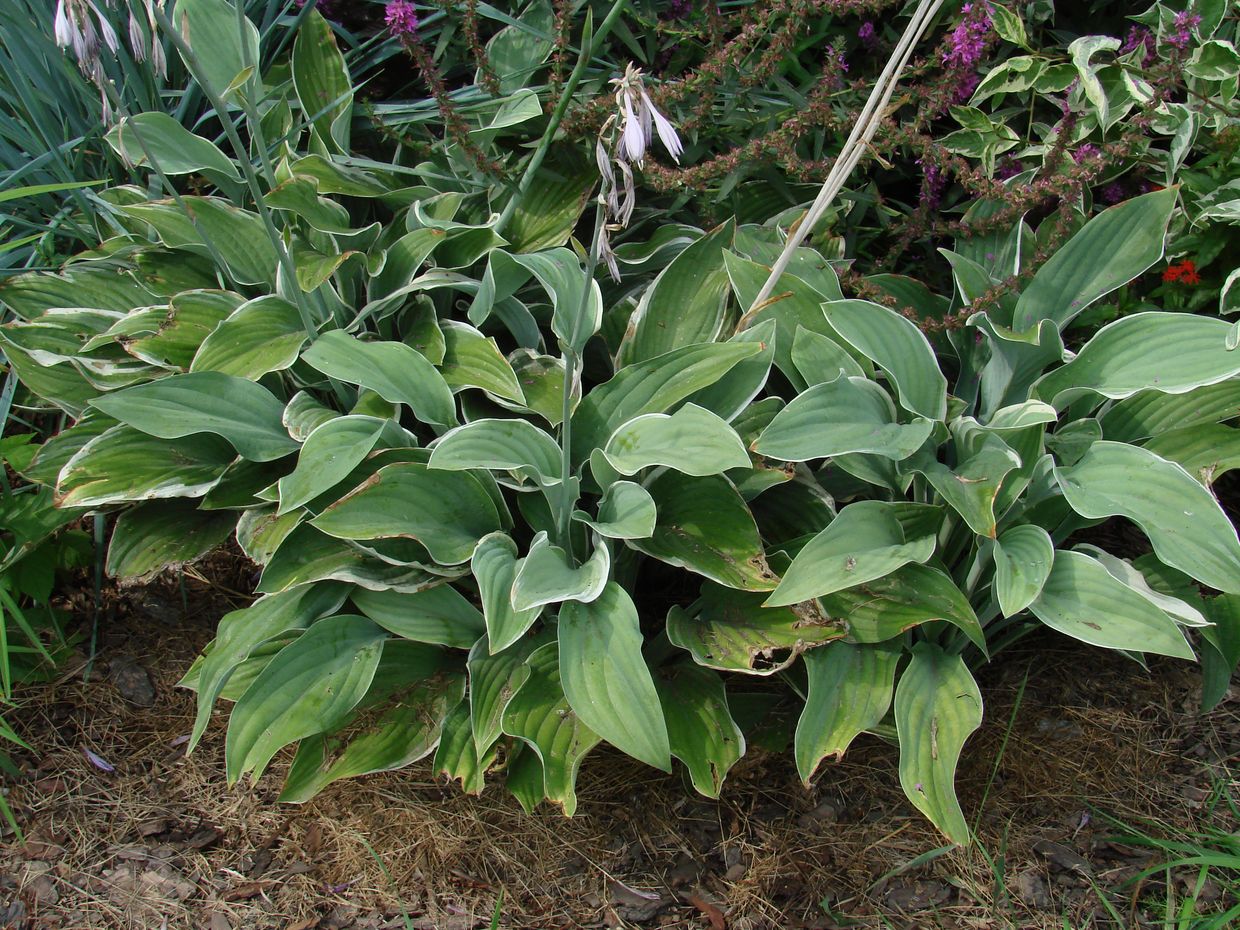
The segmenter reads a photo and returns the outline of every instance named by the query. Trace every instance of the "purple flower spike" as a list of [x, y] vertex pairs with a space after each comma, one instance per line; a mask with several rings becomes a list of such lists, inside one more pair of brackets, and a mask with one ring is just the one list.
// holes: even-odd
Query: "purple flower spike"
[[385, 22], [390, 32], [395, 36], [403, 36], [415, 34], [418, 28], [418, 20], [414, 5], [408, 0], [391, 0], [386, 4], [385, 15]]

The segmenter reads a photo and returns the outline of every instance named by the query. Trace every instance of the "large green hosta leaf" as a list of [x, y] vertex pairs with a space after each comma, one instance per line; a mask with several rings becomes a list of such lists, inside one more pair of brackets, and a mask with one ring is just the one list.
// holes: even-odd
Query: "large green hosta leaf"
[[1108, 648], [1152, 653], [1192, 659], [1193, 653], [1178, 625], [1159, 607], [1112, 575], [1100, 562], [1080, 552], [1057, 550], [1051, 572], [1038, 596], [1030, 605], [1030, 611], [1049, 627], [1084, 642]]
[[122, 579], [134, 579], [197, 559], [225, 541], [236, 526], [236, 514], [225, 511], [200, 511], [194, 502], [179, 500], [151, 501], [126, 511], [117, 520], [109, 546], [106, 567], [110, 576]]
[[576, 255], [567, 248], [558, 248], [539, 253], [509, 256], [516, 262], [532, 272], [551, 298], [553, 308], [552, 329], [561, 342], [575, 352], [580, 353], [589, 339], [598, 331], [602, 321], [602, 297], [597, 281], [590, 280], [587, 294], [583, 269]]
[[979, 689], [960, 656], [948, 654], [932, 643], [924, 641], [915, 645], [911, 663], [901, 676], [895, 695], [895, 716], [900, 748], [900, 783], [907, 797], [952, 842], [963, 845], [970, 841], [970, 832], [956, 796], [954, 782], [956, 768], [965, 740], [980, 726], [982, 718], [982, 699]]
[[161, 172], [171, 176], [200, 173], [216, 184], [241, 184], [241, 176], [235, 163], [211, 141], [193, 133], [170, 115], [159, 110], [126, 117], [117, 122], [107, 134], [106, 141], [128, 165], [150, 167], [148, 152]]
[[1240, 414], [1240, 380], [1232, 379], [1176, 395], [1167, 394], [1153, 390], [1145, 390], [1117, 402], [1100, 416], [1105, 439], [1124, 442], [1139, 442], [1167, 431], [1202, 424], [1209, 424], [1231, 419]]
[[739, 363], [762, 353], [764, 348], [758, 343], [730, 342], [721, 344], [694, 345], [674, 350], [652, 359], [624, 367], [610, 380], [594, 388], [583, 398], [572, 416], [572, 450], [574, 463], [579, 465], [588, 459], [592, 451], [603, 446], [612, 432], [626, 422], [642, 414], [666, 412], [696, 392], [713, 384]]
[[869, 643], [883, 642], [919, 625], [936, 621], [945, 621], [954, 625], [967, 635], [980, 651], [986, 653], [986, 640], [978, 619], [969, 602], [949, 575], [934, 567], [911, 562], [885, 576], [824, 597], [821, 601], [822, 608], [831, 616], [846, 619], [849, 636], [855, 641]]
[[445, 319], [441, 324], [444, 343], [444, 355], [439, 367], [449, 386], [457, 390], [470, 387], [482, 389], [500, 398], [519, 404], [524, 403], [525, 399], [518, 379], [510, 364], [500, 352], [495, 340], [466, 324]]
[[215, 702], [238, 668], [258, 646], [290, 632], [303, 630], [317, 620], [338, 610], [348, 593], [348, 586], [337, 583], [325, 583], [314, 585], [305, 585], [283, 593], [261, 597], [248, 607], [226, 614], [220, 621], [216, 638], [202, 659], [197, 676], [197, 711], [187, 750], [191, 753], [207, 727]]
[[313, 429], [306, 438], [301, 450], [296, 468], [278, 482], [279, 513], [286, 513], [310, 501], [329, 490], [347, 477], [372, 451], [388, 421], [368, 416], [344, 416], [330, 419]]
[[927, 455], [915, 458], [911, 464], [912, 469], [923, 475], [943, 500], [959, 514], [977, 535], [994, 538], [996, 531], [996, 500], [1005, 478], [1022, 464], [1020, 457], [997, 436], [989, 436], [979, 450], [952, 468]]
[[801, 393], [779, 412], [754, 444], [754, 450], [770, 458], [788, 461], [800, 461], [856, 453], [876, 454], [894, 460], [906, 459], [920, 448], [934, 431], [935, 422], [919, 417], [906, 424], [897, 423], [896, 411], [890, 399], [880, 386], [871, 381], [839, 375], [834, 380], [816, 385]]
[[713, 342], [721, 333], [728, 316], [729, 279], [724, 266], [724, 250], [729, 247], [735, 230], [734, 223], [729, 220], [687, 247], [662, 271], [644, 292], [629, 322], [629, 332], [618, 354], [622, 365], [648, 360], [675, 349], [694, 344]]
[[560, 447], [553, 437], [526, 420], [512, 419], [480, 419], [450, 430], [435, 442], [428, 465], [433, 469], [452, 470], [486, 469], [514, 471], [543, 485], [558, 484], [561, 465]]
[[575, 781], [581, 760], [602, 739], [582, 722], [566, 699], [561, 683], [557, 644], [549, 643], [534, 651], [527, 661], [529, 676], [506, 707], [502, 716], [503, 732], [520, 739], [532, 750], [541, 766], [543, 795], [561, 806], [568, 817], [576, 811]]
[[1202, 583], [1228, 593], [1240, 593], [1240, 541], [1233, 526], [1211, 493], [1181, 467], [1139, 447], [1101, 440], [1073, 467], [1056, 469], [1057, 482], [1072, 509], [1086, 518], [1125, 517], [1142, 528], [1162, 562], [1184, 571]]
[[626, 591], [612, 581], [608, 583], [599, 597], [588, 604], [569, 600], [560, 610], [557, 631], [560, 673], [565, 696], [578, 717], [589, 727], [614, 746], [637, 759], [667, 772], [671, 769], [668, 733], [660, 701], [642, 653], [643, 640], [636, 608]]
[[668, 466], [688, 475], [701, 476], [717, 474], [732, 468], [748, 468], [750, 460], [743, 444], [733, 429], [716, 414], [690, 403], [670, 415], [655, 413], [642, 415], [627, 422], [614, 432], [608, 440], [604, 452], [611, 466], [624, 475], [633, 475], [645, 468], [656, 465]]
[[247, 17], [239, 23], [235, 8], [225, 0], [178, 0], [172, 19], [195, 57], [203, 78], [217, 94], [224, 95], [226, 90], [237, 88], [237, 80], [247, 68], [259, 66], [259, 33]]
[[274, 284], [278, 262], [277, 254], [259, 214], [238, 208], [218, 197], [182, 196], [183, 207], [171, 200], [157, 201], [119, 207], [120, 214], [149, 223], [163, 243], [171, 249], [183, 250], [204, 256], [211, 256], [204, 235], [219, 254], [229, 275], [239, 284], [269, 287]]
[[497, 532], [483, 537], [478, 543], [471, 557], [471, 569], [479, 588], [488, 638], [488, 648], [491, 653], [500, 653], [521, 638], [542, 612], [540, 607], [517, 610], [512, 601], [513, 583], [524, 561], [518, 558], [516, 544], [505, 534]]
[[243, 304], [201, 341], [189, 367], [194, 371], [213, 371], [255, 380], [272, 371], [281, 371], [291, 367], [296, 360], [307, 335], [296, 306], [278, 296], [267, 295]]
[[1061, 328], [1095, 301], [1140, 275], [1162, 257], [1166, 230], [1178, 195], [1174, 188], [1140, 196], [1105, 210], [1092, 219], [1042, 266], [1019, 298], [1012, 321], [1014, 330], [1027, 331], [1046, 319]]
[[563, 549], [552, 544], [544, 531], [534, 537], [528, 554], [522, 561], [512, 584], [510, 603], [519, 618], [545, 605], [563, 602], [589, 602], [598, 598], [607, 584], [610, 568], [610, 554], [606, 544], [599, 545], [581, 566], [574, 566]]
[[329, 377], [368, 388], [392, 403], [407, 404], [419, 420], [441, 427], [450, 427], [456, 424], [455, 406], [450, 388], [438, 370], [417, 350], [398, 342], [364, 342], [338, 329], [321, 335], [302, 355], [302, 360]]
[[471, 474], [438, 471], [416, 463], [396, 463], [382, 468], [364, 484], [329, 507], [311, 522], [322, 532], [343, 539], [365, 540], [396, 537], [414, 539], [425, 545], [437, 562], [446, 565], [459, 564], [469, 559], [478, 540], [501, 527], [495, 504], [480, 482]]
[[227, 439], [244, 458], [259, 462], [275, 460], [297, 449], [282, 423], [283, 404], [261, 385], [249, 380], [213, 372], [196, 372], [169, 377], [146, 384], [136, 385], [92, 400], [92, 405], [106, 414], [143, 432], [164, 439], [175, 439], [202, 433], [212, 433]]
[[1240, 466], [1240, 429], [1217, 423], [1205, 423], [1164, 432], [1145, 443], [1144, 448], [1181, 466], [1204, 485], [1209, 487], [1222, 475]]
[[235, 452], [227, 442], [211, 434], [199, 434], [176, 440], [160, 439], [121, 423], [110, 428], [81, 447], [63, 467], [56, 485], [58, 506], [98, 506], [121, 502], [180, 497], [199, 497], [215, 484], [235, 458]]
[[447, 583], [418, 592], [374, 591], [358, 588], [351, 595], [351, 600], [360, 612], [388, 631], [405, 639], [420, 643], [440, 645], [460, 649], [470, 649], [486, 632], [482, 614], [460, 593]]
[[878, 501], [861, 501], [844, 508], [830, 525], [805, 545], [785, 572], [783, 579], [766, 603], [771, 606], [791, 605], [819, 597], [882, 577], [911, 562], [925, 562], [935, 552], [935, 536], [931, 533], [908, 538], [892, 504]]
[[383, 560], [344, 540], [333, 538], [303, 523], [286, 535], [264, 568], [257, 590], [263, 593], [276, 593], [310, 582], [332, 580], [347, 581], [372, 590], [418, 591], [442, 583], [446, 572], [438, 567], [434, 573], [422, 564], [398, 564]]
[[231, 714], [226, 742], [226, 768], [230, 786], [249, 770], [259, 777], [272, 757], [290, 742], [337, 728], [367, 692], [380, 660], [385, 632], [366, 618], [345, 615], [318, 621], [274, 658], [237, 702]]
[[294, 87], [305, 118], [311, 122], [318, 137], [324, 144], [343, 154], [349, 154], [350, 118], [353, 101], [353, 89], [343, 55], [339, 52], [331, 26], [317, 10], [312, 10], [298, 28], [291, 62]]
[[667, 616], [667, 635], [673, 644], [690, 652], [696, 663], [714, 669], [766, 676], [789, 667], [802, 652], [847, 635], [844, 621], [831, 619], [812, 601], [793, 608], [764, 607], [761, 594], [741, 592], [708, 583], [702, 586], [700, 598], [687, 610], [673, 606]]
[[804, 654], [808, 684], [806, 703], [798, 722], [795, 738], [795, 756], [800, 778], [808, 785], [822, 760], [828, 756], [840, 760], [857, 735], [881, 722], [891, 705], [896, 670], [902, 651], [891, 644], [855, 644], [844, 642], [834, 642], [822, 648], [812, 650]]
[[1225, 342], [1231, 324], [1221, 319], [1185, 313], [1146, 312], [1124, 317], [1103, 327], [1081, 349], [1075, 358], [1044, 376], [1032, 387], [1035, 395], [1061, 408], [1083, 393], [1091, 392], [1111, 398], [1126, 398], [1147, 389], [1169, 394], [1181, 394], [1231, 378], [1240, 372], [1240, 353], [1227, 350]]
[[1026, 608], [1037, 597], [1050, 573], [1054, 557], [1053, 543], [1047, 531], [1040, 526], [1025, 524], [1012, 527], [1000, 535], [993, 546], [992, 555], [995, 565], [994, 591], [1003, 615], [1008, 618]]
[[646, 488], [656, 503], [658, 518], [653, 535], [647, 539], [631, 540], [628, 545], [669, 564], [683, 567], [728, 587], [753, 591], [774, 589], [778, 580], [769, 567], [752, 513], [729, 480], [722, 476], [691, 477], [667, 470]]
[[914, 323], [887, 307], [861, 300], [829, 301], [823, 305], [828, 321], [842, 337], [881, 368], [895, 386], [902, 406], [919, 417], [940, 421], [946, 417], [946, 379], [940, 370], [932, 347]]
[[340, 779], [403, 768], [430, 754], [439, 743], [441, 725], [447, 716], [464, 698], [465, 678], [460, 672], [447, 671], [419, 678], [418, 659], [411, 660], [406, 653], [439, 652], [417, 644], [389, 640], [384, 651], [400, 651], [405, 684], [376, 706], [360, 708], [339, 735], [326, 736], [317, 734], [302, 740], [288, 774], [280, 801], [299, 803], [307, 801], [329, 784]]
[[708, 797], [718, 798], [724, 780], [731, 767], [745, 754], [745, 741], [743, 733], [730, 714], [723, 680], [717, 673], [690, 662], [682, 662], [657, 670], [655, 678], [667, 730], [671, 754], [686, 765], [696, 791]]
[[609, 486], [598, 504], [597, 515], [593, 518], [581, 511], [574, 512], [573, 519], [586, 525], [602, 536], [615, 539], [643, 539], [652, 536], [656, 525], [657, 512], [653, 497], [640, 485], [626, 481], [616, 481]]
[[501, 736], [504, 710], [529, 676], [530, 670], [527, 660], [534, 650], [550, 641], [551, 634], [545, 631], [537, 636], [523, 636], [503, 650], [493, 650], [485, 639], [479, 640], [470, 651], [467, 663], [469, 679], [469, 697], [472, 737], [479, 754], [485, 753]]

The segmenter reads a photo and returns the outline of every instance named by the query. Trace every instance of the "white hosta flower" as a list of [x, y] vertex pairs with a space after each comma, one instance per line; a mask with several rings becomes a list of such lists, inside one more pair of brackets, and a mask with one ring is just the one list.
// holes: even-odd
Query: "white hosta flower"
[[671, 157], [678, 163], [684, 148], [673, 125], [655, 106], [642, 83], [642, 72], [630, 63], [623, 77], [612, 81], [617, 88], [617, 99], [621, 128], [617, 155], [623, 160], [640, 167], [655, 133]]

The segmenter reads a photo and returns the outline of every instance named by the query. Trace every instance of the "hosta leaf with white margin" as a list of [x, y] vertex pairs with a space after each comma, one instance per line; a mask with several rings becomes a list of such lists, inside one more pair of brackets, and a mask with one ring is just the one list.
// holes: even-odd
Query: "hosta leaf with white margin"
[[[388, 640], [384, 646], [384, 657], [376, 674], [371, 692], [340, 729], [328, 736], [320, 734], [303, 739], [290, 767], [280, 801], [296, 803], [306, 802], [330, 783], [345, 778], [403, 768], [430, 754], [439, 743], [441, 723], [451, 710], [463, 701], [466, 677], [458, 670], [435, 670], [442, 660], [442, 650], [399, 640]], [[384, 664], [396, 665], [392, 679], [379, 688]]]
[[924, 335], [913, 322], [887, 307], [861, 300], [843, 300], [824, 303], [823, 309], [831, 326], [849, 343], [880, 367], [894, 385], [902, 406], [917, 416], [940, 422], [946, 418], [946, 380], [939, 367], [934, 351]]
[[1240, 380], [1235, 378], [1189, 391], [1183, 394], [1171, 395], [1153, 390], [1144, 390], [1108, 406], [1100, 417], [1106, 440], [1136, 443], [1171, 430], [1232, 419], [1240, 413]]
[[189, 366], [191, 371], [213, 371], [255, 380], [272, 371], [281, 371], [291, 367], [296, 360], [307, 335], [297, 307], [283, 298], [273, 295], [266, 295], [244, 303], [202, 340]]
[[829, 337], [797, 325], [791, 352], [792, 362], [807, 386], [834, 381], [842, 374], [849, 378], [866, 378], [866, 373], [856, 361], [839, 345]]
[[108, 549], [106, 568], [111, 577], [126, 579], [140, 578], [171, 566], [178, 566], [198, 558], [222, 543], [231, 535], [237, 520], [236, 514], [225, 511], [199, 511], [195, 502], [179, 500], [153, 501], [125, 511], [117, 520]]
[[924, 562], [934, 554], [936, 540], [932, 532], [908, 540], [892, 504], [879, 501], [859, 501], [843, 508], [831, 523], [801, 549], [784, 573], [782, 581], [765, 603], [769, 606], [786, 606], [819, 597], [887, 575], [909, 562]]
[[708, 797], [718, 798], [724, 780], [731, 767], [745, 754], [745, 741], [743, 733], [730, 714], [723, 678], [714, 671], [687, 661], [656, 669], [654, 676], [666, 725], [671, 755], [686, 765], [696, 791]]
[[896, 669], [903, 651], [890, 643], [856, 644], [840, 641], [804, 653], [808, 687], [805, 705], [798, 722], [795, 735], [795, 755], [798, 772], [803, 782], [808, 786], [822, 760], [828, 756], [840, 760], [857, 735], [881, 722], [891, 705]]
[[434, 443], [428, 465], [433, 469], [460, 471], [479, 468], [517, 472], [543, 485], [558, 484], [561, 465], [560, 447], [553, 437], [528, 421], [517, 419], [480, 419], [450, 430]]
[[445, 348], [444, 356], [439, 368], [446, 382], [452, 389], [479, 388], [501, 398], [517, 403], [524, 403], [525, 398], [515, 373], [494, 340], [467, 324], [444, 319], [441, 324]]
[[243, 511], [238, 521], [235, 535], [239, 546], [249, 559], [260, 565], [266, 565], [282, 543], [302, 522], [307, 515], [299, 509], [280, 515], [273, 504], [252, 505]]
[[1204, 485], [1208, 487], [1224, 474], [1240, 466], [1240, 429], [1217, 423], [1205, 423], [1161, 433], [1144, 444], [1144, 448], [1181, 466]]
[[565, 815], [572, 816], [576, 809], [575, 780], [582, 758], [602, 740], [577, 715], [567, 701], [561, 683], [557, 643], [549, 643], [534, 651], [526, 661], [531, 673], [501, 715], [503, 732], [520, 739], [531, 748], [541, 763], [544, 796], [563, 807]]
[[656, 477], [646, 488], [656, 503], [658, 517], [654, 533], [647, 539], [631, 540], [628, 545], [669, 564], [682, 567], [728, 587], [744, 590], [771, 590], [778, 584], [775, 574], [770, 570], [752, 514], [732, 483], [724, 476], [689, 477], [669, 470]]
[[593, 518], [583, 511], [574, 511], [573, 519], [588, 526], [601, 536], [616, 539], [644, 539], [653, 535], [657, 520], [656, 506], [652, 497], [641, 485], [627, 481], [616, 481], [608, 486], [598, 505], [597, 516]]
[[[518, 349], [507, 357], [524, 395], [524, 402], [519, 405], [511, 405], [499, 399], [503, 406], [532, 411], [552, 426], [558, 426], [562, 418], [562, 401], [564, 385], [565, 367], [563, 360], [552, 356], [541, 355], [529, 349]], [[580, 398], [580, 383], [574, 387], [573, 407]]]
[[[189, 369], [197, 352], [213, 330], [245, 302], [239, 295], [217, 291], [187, 291], [171, 297], [166, 307], [153, 308], [148, 311], [137, 311], [113, 327], [113, 332], [126, 338], [121, 340], [126, 353], [151, 364], [170, 368]], [[135, 323], [135, 317], [144, 317], [145, 326]]]
[[1023, 524], [1006, 529], [995, 542], [992, 552], [995, 568], [993, 589], [1004, 617], [1013, 616], [1026, 608], [1037, 597], [1050, 573], [1054, 557], [1054, 546], [1045, 528], [1031, 524]]
[[341, 413], [324, 405], [311, 394], [305, 391], [299, 391], [288, 402], [282, 415], [282, 422], [290, 434], [296, 441], [304, 443], [310, 433], [329, 420], [339, 417]]
[[501, 527], [500, 519], [490, 495], [472, 474], [443, 472], [415, 463], [398, 463], [383, 467], [362, 485], [326, 509], [311, 522], [321, 531], [337, 538], [362, 540], [397, 537], [414, 539], [425, 545], [437, 562], [448, 566], [468, 561], [478, 540]]
[[1103, 211], [1094, 217], [1044, 264], [1021, 294], [1014, 312], [1012, 327], [1018, 331], [1029, 331], [1043, 320], [1051, 320], [1060, 329], [1094, 302], [1144, 272], [1162, 257], [1166, 232], [1177, 199], [1177, 189], [1171, 188], [1133, 198]]
[[446, 570], [429, 571], [429, 566], [395, 564], [381, 560], [347, 541], [331, 537], [303, 523], [286, 536], [265, 566], [257, 588], [260, 593], [276, 593], [310, 582], [329, 580], [348, 581], [371, 590], [418, 591], [443, 582]]
[[353, 101], [353, 89], [344, 58], [337, 45], [332, 27], [316, 9], [303, 19], [298, 29], [291, 59], [291, 72], [297, 97], [306, 120], [311, 123], [320, 141], [337, 153], [348, 154], [350, 150], [350, 118]]
[[1057, 550], [1051, 572], [1038, 596], [1028, 608], [1044, 624], [1064, 634], [1087, 643], [1107, 648], [1154, 653], [1189, 659], [1195, 657], [1179, 627], [1163, 610], [1113, 576], [1099, 561], [1079, 552]]
[[[1164, 611], [1172, 620], [1184, 626], [1207, 627], [1209, 622], [1201, 611], [1186, 601], [1154, 589], [1141, 571], [1130, 562], [1089, 544], [1078, 544], [1074, 550], [1086, 553], [1101, 563], [1111, 575]], [[1194, 590], [1192, 598], [1201, 602]]]
[[310, 501], [345, 479], [371, 452], [388, 422], [375, 417], [351, 415], [329, 419], [310, 432], [301, 449], [295, 469], [278, 481], [279, 513], [286, 513]]
[[625, 590], [611, 581], [597, 598], [589, 603], [569, 601], [560, 609], [557, 630], [561, 683], [570, 706], [587, 726], [612, 745], [631, 756], [664, 771], [671, 771], [668, 735], [660, 699], [642, 653], [643, 640], [637, 609]]
[[1020, 457], [997, 436], [989, 436], [979, 450], [951, 469], [928, 454], [916, 457], [910, 463], [910, 468], [924, 476], [944, 501], [953, 508], [977, 535], [994, 538], [996, 531], [995, 503], [1002, 483], [1008, 474], [1021, 466]]
[[456, 424], [455, 405], [450, 388], [438, 370], [423, 356], [411, 347], [397, 342], [364, 342], [338, 329], [322, 335], [302, 353], [302, 360], [327, 376], [373, 390], [389, 402], [407, 404], [418, 419], [436, 426], [450, 427]]
[[177, 439], [201, 433], [213, 433], [227, 440], [245, 458], [259, 462], [277, 459], [298, 449], [282, 423], [284, 405], [264, 387], [250, 380], [212, 372], [197, 372], [173, 376], [145, 384], [136, 385], [92, 400], [92, 406], [134, 428], [162, 439]]
[[352, 238], [355, 234], [359, 239], [369, 234], [370, 230], [378, 231], [378, 223], [365, 230], [354, 230], [347, 208], [340, 203], [320, 196], [318, 182], [311, 177], [293, 176], [276, 184], [264, 197], [265, 204], [275, 210], [286, 211], [305, 221], [313, 229], [320, 232], [350, 237], [340, 240], [346, 242], [358, 241]]
[[136, 167], [149, 166], [148, 151], [161, 172], [170, 176], [201, 173], [216, 184], [241, 183], [242, 179], [236, 164], [211, 141], [192, 132], [171, 116], [161, 111], [140, 113], [120, 119], [104, 137], [125, 163]]
[[459, 781], [461, 790], [466, 794], [479, 795], [485, 787], [485, 772], [494, 764], [496, 756], [494, 749], [479, 752], [473, 738], [472, 726], [468, 701], [462, 700], [450, 711], [441, 724], [439, 741], [432, 763], [432, 772], [435, 776], [446, 775], [450, 781]]
[[270, 287], [275, 283], [278, 258], [262, 220], [258, 214], [234, 206], [226, 200], [214, 197], [182, 196], [183, 207], [170, 199], [117, 207], [118, 213], [148, 223], [168, 248], [187, 251], [206, 257], [212, 256], [203, 236], [207, 237], [218, 252], [228, 274], [239, 284]]
[[845, 620], [851, 641], [866, 643], [883, 642], [919, 625], [943, 620], [959, 628], [984, 655], [987, 650], [986, 640], [979, 621], [968, 600], [948, 574], [928, 565], [910, 563], [885, 576], [824, 597], [820, 601], [821, 608], [830, 616]]
[[803, 461], [855, 453], [871, 453], [895, 460], [908, 458], [922, 446], [934, 431], [935, 421], [919, 417], [906, 424], [898, 423], [895, 406], [881, 386], [871, 381], [837, 374], [835, 380], [818, 384], [799, 394], [778, 414], [753, 445], [754, 450], [769, 458], [787, 461]]
[[287, 633], [304, 629], [321, 617], [334, 613], [342, 604], [348, 591], [347, 585], [333, 583], [307, 585], [284, 593], [262, 597], [246, 608], [228, 613], [221, 619], [216, 638], [203, 658], [197, 674], [197, 711], [187, 750], [191, 753], [206, 729], [214, 704], [236, 669], [258, 645]]
[[56, 504], [63, 507], [90, 506], [173, 497], [199, 497], [212, 487], [235, 458], [236, 453], [228, 443], [214, 435], [205, 433], [174, 440], [160, 439], [121, 423], [85, 443], [65, 464], [56, 483]]
[[1120, 443], [1100, 441], [1073, 467], [1056, 469], [1057, 482], [1073, 511], [1090, 519], [1122, 516], [1137, 524], [1147, 534], [1157, 555], [1166, 564], [1182, 570], [1204, 584], [1228, 593], [1240, 593], [1240, 543], [1235, 529], [1211, 493], [1182, 468], [1142, 448]]
[[697, 664], [716, 669], [765, 676], [787, 668], [804, 651], [844, 636], [847, 632], [844, 623], [830, 619], [812, 601], [793, 608], [763, 607], [762, 595], [736, 591], [708, 583], [702, 586], [700, 598], [688, 609], [672, 606], [667, 618], [667, 635], [673, 644], [690, 652]]
[[[824, 296], [790, 270], [780, 278], [777, 294], [751, 313], [747, 312], [737, 325], [742, 330], [772, 322], [776, 325], [774, 364], [798, 389], [804, 387], [792, 356], [797, 329], [802, 328], [837, 341], [840, 337], [828, 322], [822, 306]], [[745, 259], [732, 253], [725, 253], [725, 266], [738, 302], [742, 308], [748, 309], [770, 273], [770, 266]], [[860, 363], [863, 356], [853, 358]]]
[[580, 567], [573, 567], [563, 549], [551, 543], [545, 532], [540, 532], [534, 537], [527, 555], [522, 561], [512, 584], [510, 599], [513, 610], [519, 614], [550, 604], [568, 601], [589, 602], [599, 597], [607, 583], [611, 564], [610, 553], [606, 543], [600, 543], [589, 558]]
[[667, 412], [694, 393], [713, 384], [739, 363], [762, 353], [764, 349], [759, 343], [730, 342], [687, 346], [621, 369], [608, 381], [594, 388], [582, 398], [572, 416], [572, 455], [575, 466], [583, 464], [594, 449], [602, 447], [613, 431], [624, 423], [642, 414]]
[[724, 250], [730, 247], [735, 228], [733, 220], [728, 220], [690, 245], [662, 270], [651, 285], [645, 289], [629, 322], [629, 329], [618, 353], [619, 362], [623, 365], [646, 360], [688, 345], [714, 342], [722, 332], [728, 317], [729, 279], [724, 264]]
[[482, 613], [459, 592], [446, 583], [417, 592], [374, 591], [358, 588], [351, 595], [352, 602], [360, 612], [391, 633], [411, 641], [467, 650], [487, 632]]
[[752, 403], [767, 382], [771, 366], [775, 356], [776, 324], [774, 320], [766, 320], [759, 324], [732, 335], [728, 343], [754, 343], [760, 346], [761, 352], [738, 363], [728, 372], [712, 384], [690, 395], [687, 402], [711, 411], [730, 422]]
[[1062, 408], [1083, 393], [1091, 392], [1115, 399], [1126, 398], [1146, 389], [1168, 394], [1181, 394], [1235, 377], [1240, 371], [1240, 353], [1226, 350], [1225, 340], [1229, 324], [1221, 319], [1186, 313], [1145, 312], [1123, 317], [1099, 329], [1072, 360], [1043, 376], [1032, 388], [1035, 395]]
[[1205, 600], [1205, 609], [1214, 626], [1202, 629], [1203, 648], [1201, 653], [1202, 677], [1201, 707], [1203, 712], [1213, 709], [1225, 696], [1232, 682], [1234, 671], [1240, 661], [1240, 595], [1221, 595]]
[[487, 635], [487, 647], [491, 653], [500, 653], [521, 638], [542, 612], [540, 606], [517, 611], [512, 602], [513, 583], [524, 561], [517, 558], [517, 546], [505, 533], [497, 532], [484, 537], [478, 542], [471, 559], [471, 569], [479, 588]]
[[750, 458], [737, 434], [726, 422], [714, 413], [690, 403], [671, 414], [651, 413], [634, 418], [618, 428], [607, 441], [604, 452], [611, 466], [624, 475], [633, 475], [645, 468], [656, 465], [668, 466], [688, 475], [699, 476], [718, 474], [731, 468], [750, 467]]
[[178, 0], [174, 14], [170, 16], [184, 40], [192, 51], [205, 81], [217, 94], [224, 95], [247, 67], [257, 67], [259, 60], [259, 33], [247, 17], [239, 24], [236, 9], [226, 0]]
[[960, 753], [967, 738], [980, 726], [982, 718], [982, 698], [976, 683], [959, 655], [950, 655], [931, 642], [923, 641], [914, 645], [912, 660], [901, 676], [895, 695], [895, 716], [900, 749], [899, 769], [901, 786], [909, 800], [952, 842], [963, 845], [970, 841], [970, 832], [956, 796], [954, 780]]
[[282, 748], [299, 739], [331, 730], [339, 726], [368, 690], [382, 652], [385, 632], [366, 618], [344, 615], [318, 621], [276, 656], [235, 704], [230, 717], [225, 752], [228, 783], [233, 785], [247, 770], [259, 777], [272, 757]]
[[581, 264], [574, 252], [566, 248], [555, 248], [544, 252], [509, 256], [516, 262], [531, 271], [550, 296], [553, 308], [552, 331], [566, 346], [579, 354], [589, 339], [598, 331], [602, 321], [602, 297], [597, 281], [589, 281], [588, 299], [583, 300], [586, 284]]

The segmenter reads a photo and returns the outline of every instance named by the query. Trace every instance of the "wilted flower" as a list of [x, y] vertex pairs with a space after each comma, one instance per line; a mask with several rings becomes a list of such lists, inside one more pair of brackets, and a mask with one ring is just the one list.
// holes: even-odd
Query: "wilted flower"
[[646, 152], [655, 134], [674, 161], [678, 162], [684, 148], [675, 129], [667, 118], [655, 107], [643, 85], [641, 70], [629, 63], [623, 77], [611, 81], [617, 88], [616, 96], [619, 111], [621, 143], [617, 155], [632, 165], [641, 166]]
[[385, 10], [385, 22], [390, 32], [396, 36], [411, 35], [415, 34], [418, 28], [418, 19], [414, 5], [408, 0], [391, 0], [387, 4]]
[[611, 81], [616, 87], [616, 110], [605, 122], [596, 141], [595, 156], [602, 182], [600, 196], [606, 212], [606, 220], [599, 238], [599, 258], [606, 264], [613, 279], [618, 281], [620, 276], [616, 259], [609, 242], [609, 233], [623, 229], [631, 220], [637, 202], [632, 167], [642, 165], [647, 151], [656, 135], [670, 156], [678, 163], [683, 150], [683, 145], [673, 125], [655, 106], [643, 84], [642, 72], [630, 63], [623, 77]]

